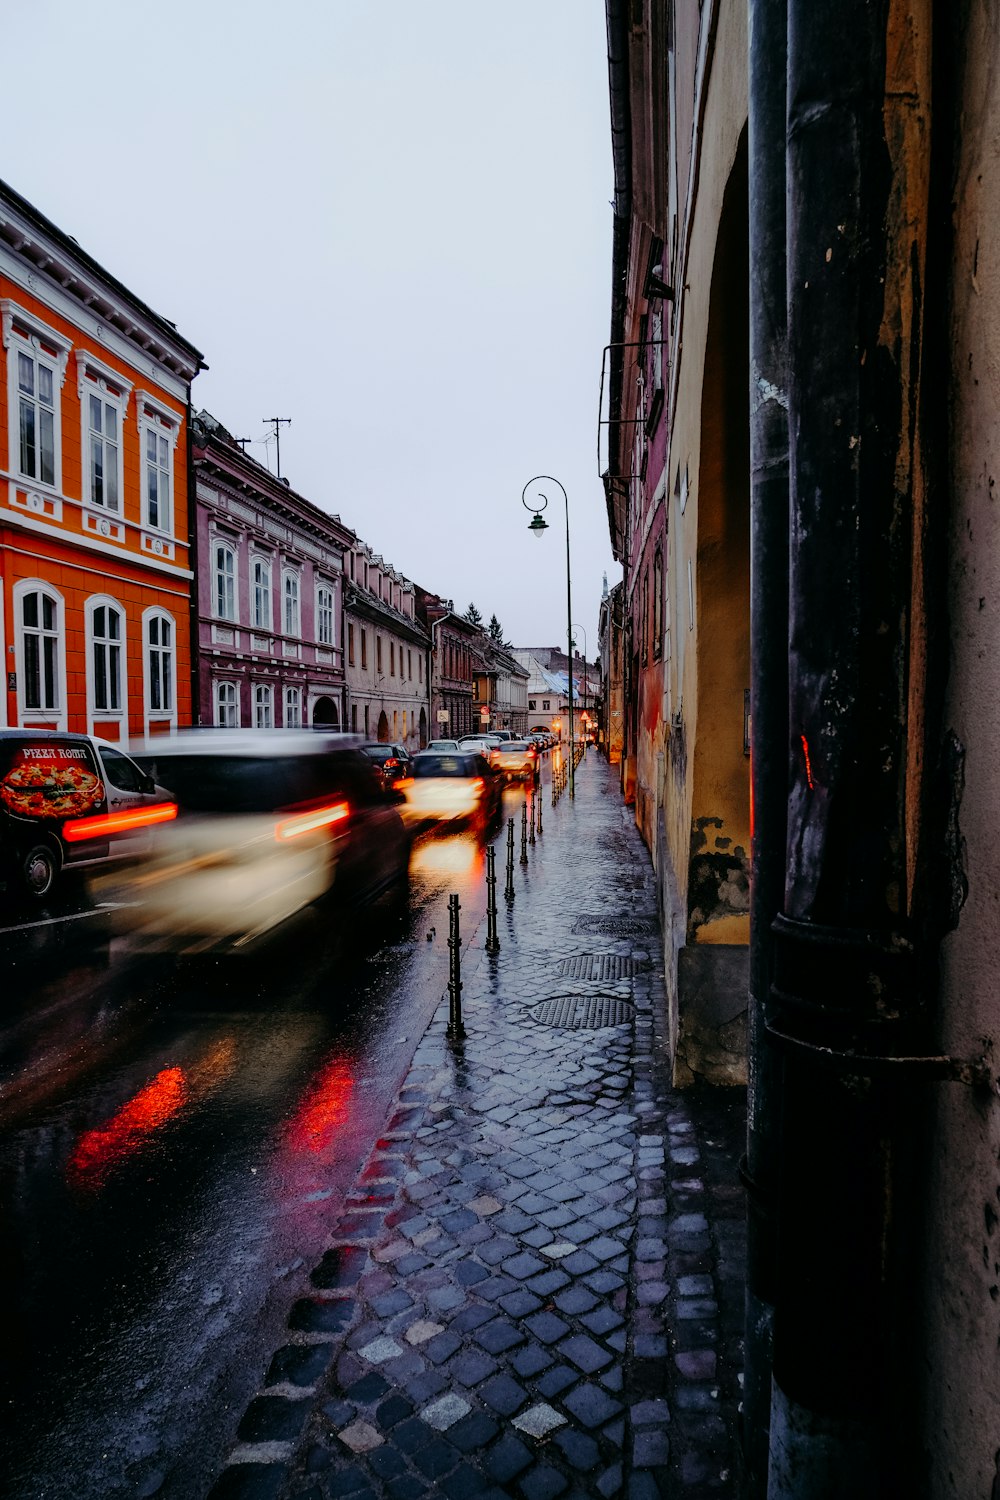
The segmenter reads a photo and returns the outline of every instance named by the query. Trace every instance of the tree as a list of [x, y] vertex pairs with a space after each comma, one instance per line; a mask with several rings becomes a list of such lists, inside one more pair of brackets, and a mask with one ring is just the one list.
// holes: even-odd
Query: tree
[[471, 601], [465, 612], [464, 618], [473, 625], [478, 628], [482, 628], [483, 624], [483, 618], [477, 607]]
[[505, 640], [503, 627], [494, 613], [491, 617], [488, 628], [488, 633], [491, 640], [499, 646], [505, 646], [508, 644]]

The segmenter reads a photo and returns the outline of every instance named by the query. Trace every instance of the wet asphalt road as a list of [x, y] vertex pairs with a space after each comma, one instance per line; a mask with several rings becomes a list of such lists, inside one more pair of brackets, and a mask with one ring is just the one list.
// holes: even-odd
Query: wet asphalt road
[[[0, 1492], [25, 1500], [84, 1500], [153, 1495], [191, 1500], [205, 1492], [283, 1331], [289, 1307], [325, 1246], [328, 1225], [373, 1141], [448, 978], [447, 895], [461, 895], [463, 941], [483, 942], [485, 847], [470, 833], [420, 838], [413, 848], [410, 914], [396, 924], [376, 909], [343, 946], [306, 930], [269, 962], [232, 976], [213, 965], [175, 975], [166, 964], [135, 960], [72, 888], [56, 907], [11, 922], [0, 934], [0, 1260], [5, 1296], [0, 1322]], [[521, 790], [506, 791], [503, 816], [520, 818]]]

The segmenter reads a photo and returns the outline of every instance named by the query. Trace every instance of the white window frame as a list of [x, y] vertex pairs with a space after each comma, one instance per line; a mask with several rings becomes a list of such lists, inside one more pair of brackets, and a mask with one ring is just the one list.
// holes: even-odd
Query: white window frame
[[[252, 627], [256, 630], [273, 632], [273, 591], [272, 587], [273, 569], [272, 560], [269, 555], [253, 551], [250, 555], [250, 577], [249, 586], [252, 622]], [[266, 582], [259, 582], [256, 575], [259, 568], [264, 575]], [[262, 612], [260, 606], [263, 601], [267, 605]]]
[[[45, 579], [33, 578], [19, 581], [14, 587], [13, 594], [18, 725], [27, 728], [35, 724], [54, 725], [64, 731], [68, 725], [66, 694], [66, 674], [65, 605], [63, 595]], [[51, 708], [28, 708], [25, 703], [25, 693], [27, 682], [25, 663], [25, 632], [22, 621], [23, 601], [25, 596], [36, 592], [48, 595], [55, 605], [56, 628], [51, 633], [56, 641], [54, 660], [56, 704]]]
[[[221, 679], [213, 682], [213, 725], [220, 728], [240, 728], [240, 697], [239, 684], [231, 679]], [[224, 722], [223, 713], [227, 720], [232, 709], [232, 722]]]
[[[183, 417], [145, 390], [136, 389], [136, 411], [139, 440], [142, 525], [145, 529], [160, 534], [173, 535], [175, 516], [175, 489], [174, 456]], [[158, 515], [156, 522], [150, 518], [147, 473], [147, 436], [150, 432], [166, 442], [167, 502], [165, 508], [167, 516]]]
[[[282, 626], [284, 635], [301, 639], [301, 577], [298, 569], [286, 567], [282, 571]], [[293, 605], [294, 618], [290, 619], [289, 604]], [[289, 584], [293, 585], [293, 593], [289, 589]]]
[[[88, 352], [77, 348], [78, 393], [81, 409], [81, 497], [84, 503], [104, 513], [122, 515], [124, 507], [124, 441], [128, 407], [132, 386], [130, 382]], [[90, 399], [95, 398], [116, 411], [118, 428], [116, 473], [117, 503], [95, 499], [92, 493]]]
[[[120, 601], [112, 596], [102, 594], [88, 597], [85, 607], [85, 633], [87, 708], [89, 732], [93, 733], [97, 724], [116, 724], [128, 730], [128, 686], [127, 621], [126, 610]], [[98, 643], [95, 630], [95, 613], [100, 608], [116, 611], [120, 619], [120, 635], [117, 641], [119, 668], [119, 703], [117, 707], [98, 708], [97, 699], [98, 679], [95, 662], [95, 647]], [[103, 640], [107, 642], [111, 639], [105, 636]]]
[[[215, 535], [212, 539], [213, 553], [212, 562], [213, 614], [214, 618], [231, 623], [237, 623], [239, 618], [238, 557], [236, 546], [225, 539]], [[226, 585], [231, 584], [231, 614], [220, 606], [220, 592], [228, 592], [225, 587], [220, 591], [220, 580]], [[220, 567], [220, 554], [225, 554], [231, 562], [231, 571], [227, 572], [224, 568]], [[222, 603], [229, 604], [228, 597]]]
[[252, 703], [253, 725], [254, 729], [269, 729], [273, 727], [274, 718], [273, 695], [273, 686], [269, 683], [254, 682], [252, 686]]
[[[153, 606], [143, 611], [142, 622], [144, 715], [147, 734], [152, 720], [158, 723], [169, 722], [173, 731], [177, 725], [177, 661], [178, 639], [176, 618], [161, 606]], [[154, 709], [152, 705], [152, 679], [150, 671], [150, 652], [154, 649], [160, 652], [169, 651], [169, 672], [168, 683], [170, 695], [170, 709]], [[154, 646], [150, 640], [150, 626], [154, 619], [167, 622], [171, 626], [172, 638], [170, 645], [165, 647], [159, 642]], [[159, 670], [162, 685], [162, 665]]]
[[[0, 299], [0, 320], [3, 344], [7, 352], [8, 409], [8, 448], [10, 472], [21, 480], [26, 488], [36, 488], [51, 493], [61, 493], [62, 475], [61, 431], [61, 396], [72, 342], [10, 299]], [[40, 358], [53, 370], [53, 480], [49, 481], [23, 473], [20, 467], [20, 406], [18, 380], [19, 353], [23, 353], [36, 361]]]
[[297, 686], [286, 686], [283, 695], [283, 728], [302, 728], [302, 695], [301, 688]]
[[[336, 592], [333, 583], [325, 579], [318, 579], [316, 583], [316, 642], [322, 646], [336, 647]], [[329, 632], [324, 635], [324, 622], [328, 614]], [[324, 595], [329, 597], [328, 607], [324, 604]]]

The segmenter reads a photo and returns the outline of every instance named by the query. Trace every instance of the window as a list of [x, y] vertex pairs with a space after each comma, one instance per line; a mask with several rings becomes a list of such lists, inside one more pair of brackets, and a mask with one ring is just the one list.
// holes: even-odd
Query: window
[[395, 677], [395, 642], [390, 640], [390, 675]]
[[662, 604], [663, 582], [662, 553], [661, 548], [657, 547], [654, 554], [653, 567], [653, 597], [652, 601], [653, 615], [653, 650], [654, 658], [659, 659], [662, 651]]
[[217, 543], [214, 550], [215, 564], [215, 613], [218, 618], [233, 621], [237, 620], [236, 600], [235, 553], [231, 547], [223, 543]]
[[375, 641], [376, 647], [376, 672], [381, 675], [383, 670], [382, 653], [382, 639], [380, 635], [376, 635]]
[[528, 704], [529, 710], [536, 710], [536, 699], [529, 699]]
[[273, 726], [272, 688], [269, 684], [255, 684], [253, 690], [254, 720], [254, 729], [269, 729]]
[[423, 682], [423, 660], [422, 655], [418, 657], [418, 673], [419, 681]]
[[361, 665], [362, 669], [367, 669], [367, 632], [363, 627], [361, 630]]
[[19, 625], [21, 706], [28, 713], [47, 715], [60, 714], [62, 695], [62, 637], [61, 600], [57, 594], [40, 585], [26, 587], [20, 594]]
[[301, 688], [292, 686], [287, 686], [284, 692], [284, 728], [301, 728], [302, 724], [301, 701]]
[[287, 636], [299, 636], [301, 632], [300, 627], [300, 607], [299, 576], [297, 572], [286, 571], [284, 575], [283, 595], [284, 599], [284, 631]]
[[144, 521], [148, 527], [161, 531], [171, 531], [173, 524], [173, 456], [179, 433], [181, 419], [179, 414], [162, 405], [144, 391], [136, 391], [143, 471]]
[[370, 720], [369, 705], [365, 703], [364, 710], [364, 733], [366, 740], [370, 734]]
[[176, 718], [175, 695], [175, 649], [174, 623], [171, 617], [162, 612], [153, 611], [146, 618], [147, 716]]
[[123, 704], [122, 664], [123, 618], [121, 610], [112, 603], [101, 602], [92, 605], [90, 612], [91, 640], [91, 693], [94, 712], [116, 714], [121, 712]]
[[348, 662], [351, 666], [355, 665], [354, 625], [349, 623], [347, 627], [348, 643]]
[[407, 676], [412, 682], [412, 651], [409, 647], [407, 650]]
[[550, 709], [551, 703], [551, 699], [543, 699], [542, 705], [543, 711]]
[[333, 646], [335, 642], [334, 627], [334, 590], [329, 584], [320, 583], [317, 587], [317, 642], [322, 645]]
[[273, 628], [273, 621], [271, 603], [271, 565], [268, 559], [255, 556], [252, 567], [253, 607], [253, 624], [256, 629], [269, 630]]
[[239, 728], [238, 694], [236, 684], [231, 681], [220, 681], [215, 684], [214, 695], [214, 721], [217, 727], [226, 728]]
[[147, 789], [141, 769], [127, 756], [109, 746], [101, 744], [98, 748], [101, 764], [106, 778], [114, 788], [133, 793], [143, 793]]
[[649, 600], [649, 571], [648, 567], [643, 571], [641, 601], [641, 658], [643, 666], [647, 663], [648, 659]]
[[357, 732], [358, 728], [358, 723], [357, 704], [352, 702], [351, 709], [351, 726], [352, 732]]
[[7, 298], [0, 301], [4, 346], [7, 350], [9, 443], [10, 464], [23, 478], [54, 487], [60, 483], [60, 395], [70, 345], [69, 341]]

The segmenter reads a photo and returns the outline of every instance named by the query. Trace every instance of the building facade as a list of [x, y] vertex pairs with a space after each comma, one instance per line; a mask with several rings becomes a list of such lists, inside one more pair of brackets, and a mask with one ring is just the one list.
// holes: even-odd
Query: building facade
[[473, 709], [481, 727], [511, 730], [515, 736], [522, 736], [527, 730], [528, 697], [527, 690], [529, 674], [508, 648], [491, 639], [488, 634], [481, 632], [474, 648], [474, 690]]
[[481, 723], [475, 704], [474, 672], [477, 646], [481, 633], [478, 627], [454, 612], [453, 602], [418, 588], [417, 595], [418, 616], [425, 625], [431, 641], [431, 738], [456, 738], [477, 732]]
[[0, 644], [6, 665], [3, 723], [88, 732], [113, 742], [173, 730], [192, 721], [190, 603], [193, 566], [189, 551], [187, 424], [191, 382], [203, 363], [197, 349], [10, 188], [0, 183], [0, 322], [2, 329], [0, 384], [0, 583]]
[[246, 454], [228, 431], [207, 412], [199, 412], [192, 424], [192, 468], [195, 484], [195, 525], [197, 572], [197, 722], [227, 728], [294, 728], [315, 725], [344, 728], [345, 676], [342, 630], [344, 555], [356, 538], [336, 517], [319, 509]]
[[371, 740], [401, 744], [412, 753], [424, 748], [430, 735], [429, 634], [416, 616], [416, 586], [356, 538], [346, 560], [344, 619], [348, 705], [347, 727]]

